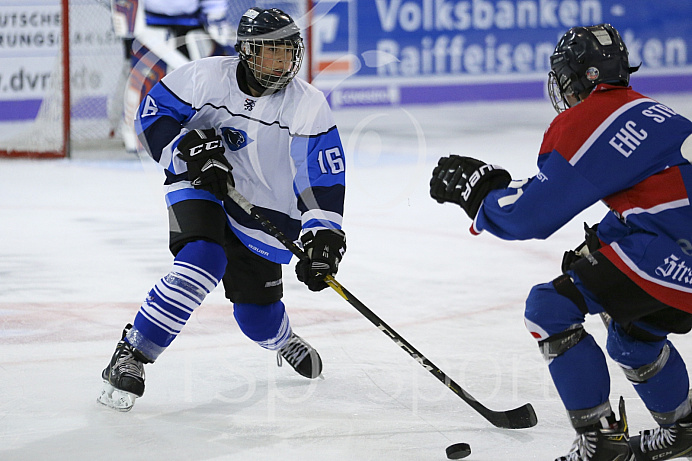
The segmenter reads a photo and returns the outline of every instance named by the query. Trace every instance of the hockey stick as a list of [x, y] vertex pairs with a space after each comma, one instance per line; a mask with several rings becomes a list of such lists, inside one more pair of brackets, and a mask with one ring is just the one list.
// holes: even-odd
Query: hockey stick
[[[508, 411], [493, 411], [484, 406], [462, 388], [366, 306], [354, 296], [333, 277], [329, 275], [323, 280], [368, 320], [391, 339], [411, 357], [480, 414], [493, 425], [500, 428], [516, 429], [532, 427], [537, 424], [537, 417], [533, 408], [530, 403]], [[309, 259], [304, 251], [288, 238], [265, 217], [241, 194], [229, 183], [228, 188], [228, 196], [247, 213], [259, 222], [268, 233], [279, 241], [292, 253], [301, 260]]]

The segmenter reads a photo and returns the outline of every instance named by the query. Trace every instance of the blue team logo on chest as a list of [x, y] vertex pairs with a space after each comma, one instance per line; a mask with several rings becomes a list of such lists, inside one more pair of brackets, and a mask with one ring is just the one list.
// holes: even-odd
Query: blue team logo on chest
[[223, 127], [221, 130], [222, 136], [226, 144], [231, 151], [236, 151], [245, 147], [254, 141], [253, 139], [249, 137], [245, 131], [231, 127]]

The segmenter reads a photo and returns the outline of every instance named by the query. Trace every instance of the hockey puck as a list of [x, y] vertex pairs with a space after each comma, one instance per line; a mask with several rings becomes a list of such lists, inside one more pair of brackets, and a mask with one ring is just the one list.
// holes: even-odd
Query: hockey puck
[[458, 443], [448, 446], [446, 449], [447, 459], [460, 459], [465, 458], [471, 454], [471, 448], [469, 444], [465, 443]]

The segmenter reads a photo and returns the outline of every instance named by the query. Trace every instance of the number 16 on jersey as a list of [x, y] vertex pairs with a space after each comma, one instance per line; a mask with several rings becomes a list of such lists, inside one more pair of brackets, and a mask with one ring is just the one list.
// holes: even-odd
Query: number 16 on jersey
[[320, 150], [318, 154], [318, 160], [321, 171], [324, 174], [338, 174], [345, 171], [345, 166], [342, 152], [337, 146], [329, 149]]

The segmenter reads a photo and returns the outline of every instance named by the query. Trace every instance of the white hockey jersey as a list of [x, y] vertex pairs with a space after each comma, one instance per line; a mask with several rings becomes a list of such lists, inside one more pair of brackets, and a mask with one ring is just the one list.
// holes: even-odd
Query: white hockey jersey
[[[323, 94], [305, 81], [295, 77], [284, 90], [262, 97], [251, 97], [240, 90], [236, 78], [238, 57], [211, 57], [189, 63], [170, 73], [145, 96], [139, 108], [136, 124], [137, 131], [150, 154], [166, 170], [166, 199], [169, 206], [179, 201], [200, 197], [200, 191], [193, 188], [187, 178], [185, 162], [178, 156], [177, 143], [189, 130], [213, 128], [223, 137], [226, 157], [232, 166], [236, 189], [251, 202], [291, 239], [297, 239], [301, 229], [341, 228], [345, 186], [345, 160], [341, 140], [329, 107]], [[281, 243], [264, 232], [260, 225], [229, 199], [224, 204], [232, 230], [249, 249], [274, 262], [287, 263], [292, 256]], [[204, 199], [217, 201], [210, 192]]]

